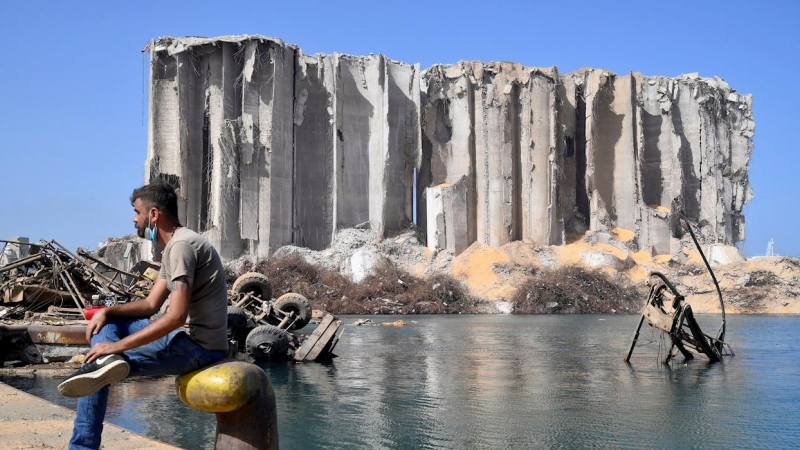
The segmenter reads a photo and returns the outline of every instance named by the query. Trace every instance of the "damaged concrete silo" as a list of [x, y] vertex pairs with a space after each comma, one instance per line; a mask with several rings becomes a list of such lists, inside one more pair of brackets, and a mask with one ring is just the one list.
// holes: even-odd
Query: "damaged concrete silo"
[[235, 36], [212, 39], [198, 38], [162, 38], [151, 42], [151, 80], [148, 154], [144, 181], [165, 180], [180, 187], [180, 219], [188, 226], [205, 233], [226, 259], [247, 252], [264, 257], [283, 245], [292, 244], [317, 249], [326, 248], [337, 230], [368, 222], [379, 234], [407, 227], [412, 221], [413, 170], [419, 162], [419, 67], [386, 59], [382, 56], [306, 55], [297, 47], [264, 36]]
[[378, 56], [306, 55], [297, 47], [261, 35], [214, 38], [161, 38], [151, 43], [151, 101], [146, 181], [163, 179], [180, 186], [182, 222], [207, 234], [227, 259], [245, 252], [265, 257], [287, 243], [319, 250], [328, 247], [338, 230], [367, 224], [382, 238], [415, 224], [427, 233], [429, 247], [460, 252], [476, 241], [497, 247], [517, 239], [539, 245], [559, 244], [586, 231], [622, 228], [633, 231], [637, 245], [655, 254], [672, 253], [678, 245], [669, 224], [679, 208], [699, 226], [703, 241], [733, 244], [744, 239], [743, 205], [752, 197], [747, 176], [753, 134], [752, 97], [739, 94], [720, 79], [690, 75], [673, 78], [644, 76], [638, 73], [619, 75], [592, 68], [561, 75], [556, 68], [529, 67], [511, 63], [463, 62], [426, 69]]

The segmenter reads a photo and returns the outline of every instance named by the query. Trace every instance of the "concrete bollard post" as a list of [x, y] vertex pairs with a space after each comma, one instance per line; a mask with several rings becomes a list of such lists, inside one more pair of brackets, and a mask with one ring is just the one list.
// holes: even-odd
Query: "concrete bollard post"
[[219, 450], [253, 450], [278, 449], [278, 436], [276, 402], [274, 392], [266, 373], [256, 365], [238, 361], [227, 361], [189, 373], [176, 378], [176, 388], [179, 396], [186, 405], [194, 409], [215, 413], [217, 421], [215, 448]]

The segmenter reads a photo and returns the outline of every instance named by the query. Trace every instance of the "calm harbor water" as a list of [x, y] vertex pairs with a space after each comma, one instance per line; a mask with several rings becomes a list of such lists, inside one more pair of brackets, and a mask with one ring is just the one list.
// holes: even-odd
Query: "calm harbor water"
[[[645, 325], [630, 365], [622, 361], [639, 316], [515, 316], [483, 315], [479, 316], [441, 316], [369, 317], [379, 322], [405, 319], [406, 327], [348, 327], [335, 352], [340, 356], [329, 364], [264, 364], [277, 394], [281, 448], [289, 449], [460, 448], [800, 448], [800, 317], [758, 316], [728, 316], [728, 339], [737, 355], [711, 365], [701, 359], [664, 366], [657, 361], [666, 348], [660, 336]], [[175, 396], [173, 379], [129, 381], [114, 387], [107, 417], [108, 421], [169, 443], [190, 449], [213, 448], [214, 415], [190, 410]], [[74, 401], [57, 395], [57, 380], [44, 376], [0, 376], [1, 381], [74, 409]], [[700, 316], [704, 331], [714, 333], [719, 325], [719, 316]], [[346, 325], [359, 317], [343, 316]]]

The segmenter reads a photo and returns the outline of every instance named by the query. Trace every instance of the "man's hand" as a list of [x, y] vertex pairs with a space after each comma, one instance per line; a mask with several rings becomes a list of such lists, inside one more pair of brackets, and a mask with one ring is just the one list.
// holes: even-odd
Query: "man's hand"
[[91, 337], [99, 332], [106, 323], [106, 308], [101, 308], [95, 312], [86, 329], [86, 337], [87, 341], [91, 342]]
[[90, 363], [99, 357], [106, 355], [122, 353], [124, 350], [120, 347], [118, 342], [102, 342], [93, 346], [87, 354], [84, 360], [84, 363]]

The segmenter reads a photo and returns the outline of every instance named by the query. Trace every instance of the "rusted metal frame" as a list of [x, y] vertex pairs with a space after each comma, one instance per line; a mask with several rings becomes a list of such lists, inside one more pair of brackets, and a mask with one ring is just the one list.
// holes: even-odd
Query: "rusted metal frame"
[[86, 345], [90, 344], [86, 339], [86, 326], [65, 326], [43, 325], [33, 324], [27, 327], [27, 331], [33, 343], [38, 344]]
[[682, 329], [684, 325], [686, 307], [679, 305], [679, 309], [676, 318], [675, 327], [670, 334], [674, 346], [683, 354], [684, 358], [689, 360], [694, 358], [693, 354], [688, 350], [686, 348], [686, 340]]
[[[75, 286], [71, 286], [67, 289], [73, 290], [74, 288], [75, 292], [71, 292], [71, 297], [74, 301], [77, 307], [82, 309], [86, 306], [81, 304], [80, 299], [80, 293]], [[68, 287], [71, 281], [67, 275], [62, 272], [59, 272], [59, 276]]]
[[235, 301], [231, 302], [233, 306], [245, 308], [249, 302], [255, 298], [250, 292], [247, 292], [242, 298], [237, 301]]
[[[262, 322], [262, 321], [266, 322], [265, 318], [269, 316], [273, 309], [271, 303], [262, 301], [262, 304], [255, 306], [256, 314], [254, 314], [254, 320], [257, 322]], [[265, 308], [264, 303], [267, 303]]]
[[[112, 291], [116, 291], [109, 286], [115, 283], [114, 282], [82, 260], [81, 259], [55, 240], [50, 242], [57, 246], [74, 260], [78, 261], [87, 269], [100, 279], [106, 282], [108, 285], [104, 286], [107, 290]], [[123, 295], [128, 295], [127, 291], [123, 288], [120, 292], [115, 292]]]
[[35, 255], [29, 256], [6, 265], [0, 267], [0, 274], [14, 269], [20, 267], [36, 262], [45, 258], [44, 254], [40, 253]]
[[54, 305], [48, 306], [47, 313], [50, 314], [62, 315], [73, 316], [83, 316], [83, 310], [75, 308], [70, 308], [58, 307]]
[[704, 354], [708, 357], [710, 361], [715, 362], [721, 361], [721, 356], [718, 349], [714, 348], [706, 338], [706, 336], [702, 331], [699, 325], [694, 318], [692, 310], [690, 305], [685, 305], [685, 318], [694, 340], [699, 347], [700, 353]]
[[[92, 267], [91, 264], [79, 258], [75, 258], [70, 263], [76, 266], [75, 270], [83, 269], [91, 273], [81, 274], [89, 277], [88, 282], [94, 286], [97, 290], [109, 295], [116, 295], [127, 298], [134, 297], [144, 298], [144, 295], [134, 292], [120, 281], [115, 278], [120, 275], [118, 270], [101, 262], [100, 263], [115, 272], [113, 278], [109, 278]], [[141, 280], [141, 278], [133, 274], [129, 274], [136, 280]]]
[[644, 313], [640, 318], [639, 322], [635, 331], [628, 351], [626, 355], [623, 360], [625, 362], [629, 362], [635, 346], [638, 340], [639, 336], [640, 330], [645, 319]]
[[723, 345], [726, 331], [726, 315], [723, 298], [721, 292], [717, 279], [705, 255], [700, 246], [689, 222], [684, 219], [685, 225], [689, 232], [701, 256], [703, 261], [711, 276], [718, 294], [722, 318], [722, 323], [717, 338], [718, 343], [717, 347], [720, 352]]
[[111, 280], [122, 285], [124, 285], [119, 281], [115, 280], [117, 276], [121, 276], [123, 275], [134, 279], [140, 281], [145, 277], [138, 275], [111, 266], [107, 263], [90, 255], [84, 249], [78, 248], [77, 253], [81, 258], [88, 259], [93, 262], [100, 264], [114, 272], [115, 272], [114, 278]]
[[54, 267], [54, 271], [57, 270], [57, 274], [69, 291], [75, 303], [80, 309], [84, 309], [85, 305], [81, 304], [81, 294], [74, 281], [67, 272], [64, 263], [57, 258], [53, 258]]
[[279, 309], [275, 308], [275, 311], [279, 311], [284, 314], [284, 316], [281, 321], [277, 326], [279, 328], [284, 330], [288, 328], [293, 325], [296, 320], [294, 312], [286, 313]]
[[34, 290], [38, 293], [43, 294], [48, 294], [53, 296], [68, 297], [72, 296], [71, 292], [55, 289], [50, 288], [39, 285], [24, 285], [20, 284], [19, 287], [24, 290]]

